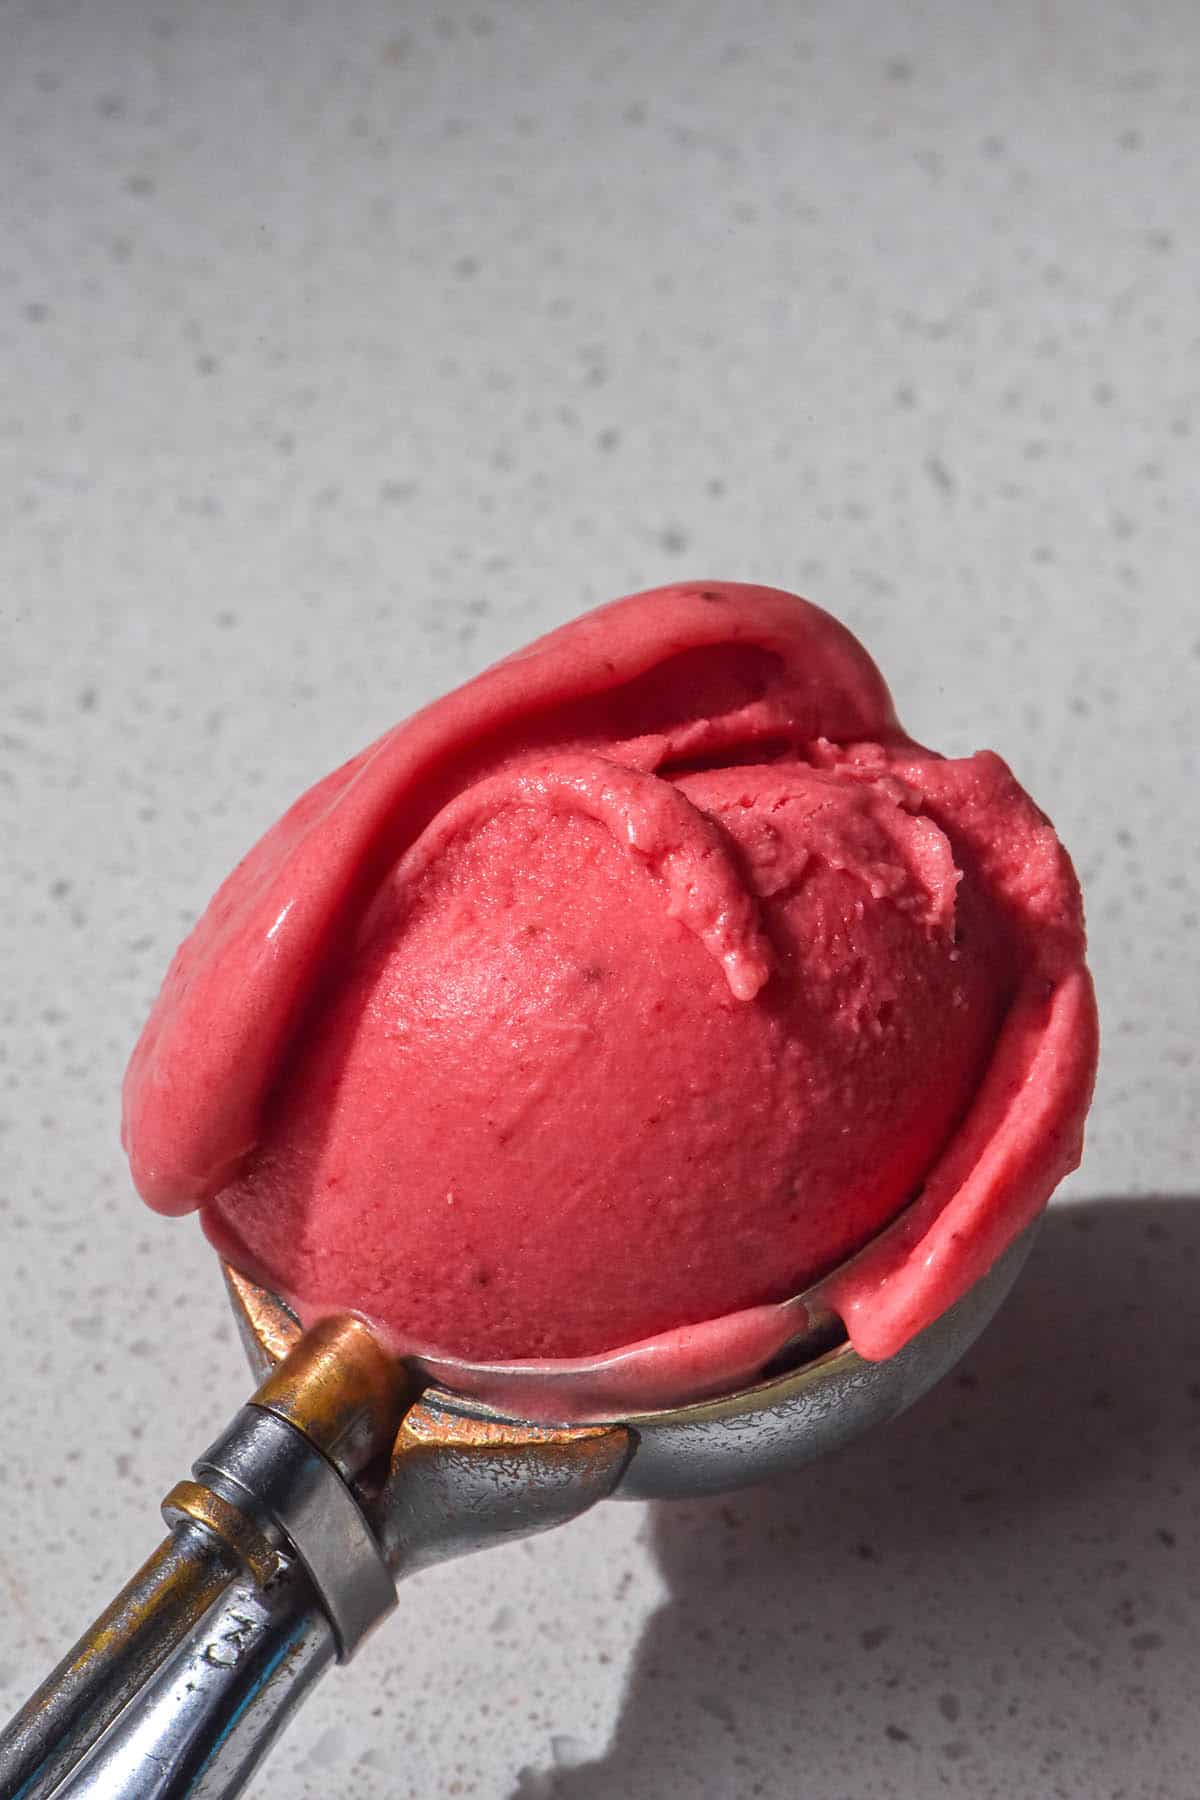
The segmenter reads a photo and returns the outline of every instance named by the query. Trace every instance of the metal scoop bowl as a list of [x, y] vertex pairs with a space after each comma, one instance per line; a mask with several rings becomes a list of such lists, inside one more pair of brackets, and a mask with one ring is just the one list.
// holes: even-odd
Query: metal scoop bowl
[[1004, 1299], [1030, 1250], [1037, 1227], [1029, 1227], [963, 1298], [888, 1361], [869, 1364], [838, 1338], [837, 1320], [796, 1303], [798, 1334], [755, 1382], [725, 1396], [588, 1425], [534, 1425], [443, 1386], [385, 1354], [363, 1322], [349, 1314], [304, 1331], [281, 1300], [226, 1266], [229, 1297], [259, 1390], [162, 1503], [171, 1534], [0, 1736], [0, 1800], [227, 1800], [241, 1792], [278, 1733], [322, 1672], [345, 1660], [396, 1603], [396, 1583], [420, 1569], [568, 1521], [604, 1498], [654, 1499], [718, 1493], [795, 1469], [894, 1417], [935, 1384], [969, 1348]]

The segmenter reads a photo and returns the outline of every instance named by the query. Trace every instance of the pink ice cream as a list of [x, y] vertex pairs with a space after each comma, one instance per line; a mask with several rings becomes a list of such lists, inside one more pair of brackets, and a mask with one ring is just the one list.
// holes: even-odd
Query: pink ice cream
[[802, 600], [765, 588], [709, 583], [632, 596], [567, 625], [420, 712], [305, 794], [236, 868], [174, 960], [126, 1075], [124, 1139], [139, 1192], [162, 1213], [196, 1209], [221, 1254], [286, 1297], [304, 1319], [356, 1308], [402, 1352], [485, 1361], [588, 1358], [649, 1342], [628, 1367], [653, 1371], [629, 1397], [656, 1404], [743, 1381], [782, 1341], [776, 1303], [819, 1280], [864, 1357], [887, 1358], [981, 1276], [1078, 1161], [1098, 1046], [1078, 884], [1053, 828], [993, 753], [946, 761], [904, 735], [879, 671], [842, 625]]

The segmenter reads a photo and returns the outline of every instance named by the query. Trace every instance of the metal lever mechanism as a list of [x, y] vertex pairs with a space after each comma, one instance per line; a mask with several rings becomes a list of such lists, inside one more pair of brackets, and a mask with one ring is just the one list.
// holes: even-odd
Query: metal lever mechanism
[[383, 1351], [362, 1321], [348, 1316], [324, 1322], [306, 1334], [253, 1331], [252, 1359], [268, 1373], [254, 1397], [162, 1503], [173, 1532], [0, 1736], [0, 1800], [234, 1800], [295, 1708], [334, 1660], [345, 1661], [395, 1602], [397, 1580], [432, 1564], [564, 1523], [613, 1491], [629, 1463], [634, 1437], [622, 1426], [543, 1427], [494, 1416], [429, 1389], [415, 1399], [410, 1372]]
[[[395, 1581], [353, 1483], [376, 1463], [381, 1475], [411, 1392], [406, 1370], [386, 1355], [362, 1321], [346, 1315], [315, 1326], [271, 1373], [224, 1433], [196, 1462], [191, 1480], [176, 1484], [162, 1505], [173, 1533], [0, 1735], [0, 1795], [6, 1800], [40, 1800], [53, 1794], [143, 1795], [187, 1792], [181, 1761], [145, 1744], [143, 1760], [172, 1763], [168, 1788], [145, 1767], [122, 1784], [115, 1770], [98, 1786], [104, 1735], [134, 1699], [164, 1685], [167, 1664], [200, 1656], [206, 1680], [186, 1682], [197, 1757], [205, 1746], [205, 1708], [221, 1710], [232, 1669], [244, 1689], [258, 1640], [299, 1637], [308, 1647], [306, 1664], [348, 1659], [366, 1634], [396, 1603]], [[152, 1712], [143, 1706], [141, 1737]]]

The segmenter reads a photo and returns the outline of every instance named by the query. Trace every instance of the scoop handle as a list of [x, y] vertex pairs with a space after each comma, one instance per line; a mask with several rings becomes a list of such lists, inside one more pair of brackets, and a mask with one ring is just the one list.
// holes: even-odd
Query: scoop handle
[[336, 1638], [301, 1569], [294, 1567], [263, 1590], [250, 1579], [234, 1581], [111, 1727], [53, 1793], [53, 1800], [231, 1800], [243, 1790], [285, 1724], [337, 1656]]
[[360, 1321], [329, 1320], [305, 1335], [162, 1503], [174, 1532], [0, 1736], [0, 1800], [229, 1800], [241, 1790], [287, 1719], [331, 1661], [348, 1661], [363, 1638], [396, 1604], [396, 1580], [433, 1564], [565, 1523], [614, 1490], [634, 1450], [632, 1435], [623, 1427], [545, 1427], [483, 1417], [429, 1393], [413, 1404], [410, 1374], [384, 1357]]
[[360, 1320], [349, 1315], [324, 1321], [305, 1334], [193, 1467], [193, 1479], [176, 1484], [162, 1506], [173, 1531], [0, 1735], [0, 1800], [48, 1800], [58, 1794], [133, 1796], [236, 1794], [294, 1702], [331, 1658], [348, 1659], [364, 1636], [395, 1604], [395, 1579], [355, 1484], [358, 1474], [388, 1453], [412, 1389], [408, 1373], [383, 1352]]
[[81, 1754], [110, 1724], [234, 1579], [238, 1564], [222, 1543], [188, 1521], [181, 1521], [0, 1733], [0, 1795], [6, 1800], [40, 1800], [50, 1795]]

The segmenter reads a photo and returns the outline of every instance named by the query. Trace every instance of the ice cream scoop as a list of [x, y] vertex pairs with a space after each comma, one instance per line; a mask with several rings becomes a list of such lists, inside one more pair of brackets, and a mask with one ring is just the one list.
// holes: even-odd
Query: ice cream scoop
[[750, 1388], [706, 1401], [595, 1425], [540, 1427], [442, 1389], [420, 1389], [353, 1316], [326, 1320], [305, 1334], [280, 1299], [227, 1268], [231, 1298], [251, 1364], [265, 1378], [254, 1396], [162, 1504], [172, 1532], [0, 1736], [0, 1793], [42, 1800], [234, 1800], [316, 1681], [392, 1609], [396, 1583], [428, 1566], [561, 1524], [608, 1496], [640, 1498], [719, 1492], [797, 1467], [894, 1416], [935, 1382], [969, 1346], [1005, 1296], [1031, 1245], [1030, 1226], [958, 1303], [886, 1361], [866, 1363], [846, 1344], [797, 1341], [784, 1368]]
[[576, 620], [415, 715], [301, 798], [234, 871], [174, 960], [125, 1080], [125, 1140], [139, 1190], [160, 1211], [200, 1210], [207, 1233], [230, 1262], [284, 1295], [304, 1322], [351, 1307], [398, 1352], [431, 1367], [575, 1372], [556, 1386], [556, 1416], [599, 1416], [717, 1393], [766, 1363], [795, 1331], [783, 1302], [805, 1290], [843, 1320], [860, 1354], [887, 1358], [963, 1294], [1034, 1215], [1078, 1156], [1097, 1052], [1078, 883], [1051, 826], [995, 755], [945, 760], [906, 737], [870, 657], [829, 614], [774, 589], [701, 583], [636, 596]]
[[[391, 1609], [398, 1579], [439, 1561], [566, 1521], [604, 1497], [713, 1493], [792, 1468], [896, 1414], [949, 1368], [992, 1315], [1028, 1252], [1038, 1207], [1076, 1155], [1095, 1062], [1095, 1024], [1074, 875], [1050, 827], [995, 757], [947, 764], [905, 739], [866, 655], [826, 615], [767, 590], [709, 588], [636, 598], [569, 628], [421, 714], [303, 799], [237, 870], [176, 960], [129, 1070], [125, 1136], [141, 1191], [166, 1211], [200, 1205], [210, 1234], [234, 1255], [225, 1272], [248, 1353], [264, 1384], [163, 1503], [172, 1534], [0, 1738], [0, 1790], [31, 1800], [232, 1800], [314, 1680]], [[436, 1204], [457, 1133], [469, 1179]], [[528, 1287], [501, 1265], [526, 1255]], [[497, 1145], [496, 1107], [517, 1104]]]

